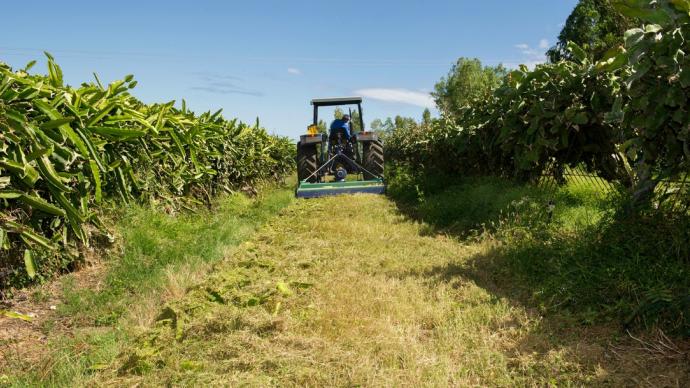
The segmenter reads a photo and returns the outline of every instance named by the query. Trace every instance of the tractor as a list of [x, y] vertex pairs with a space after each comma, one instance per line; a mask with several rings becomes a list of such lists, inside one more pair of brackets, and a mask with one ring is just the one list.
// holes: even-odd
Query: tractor
[[[383, 144], [374, 132], [366, 131], [363, 118], [361, 97], [346, 97], [344, 98], [335, 98], [315, 99], [310, 102], [313, 107], [313, 124], [308, 127], [307, 134], [301, 136], [297, 146], [297, 166], [299, 183], [295, 193], [298, 198], [313, 198], [333, 195], [358, 193], [385, 194]], [[353, 134], [348, 140], [343, 129], [334, 131], [329, 135], [318, 132], [319, 107], [340, 106], [356, 105], [358, 111], [360, 132]]]

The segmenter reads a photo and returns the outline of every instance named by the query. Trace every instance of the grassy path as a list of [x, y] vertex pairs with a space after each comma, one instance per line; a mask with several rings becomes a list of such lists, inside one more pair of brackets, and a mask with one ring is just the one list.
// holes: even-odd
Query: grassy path
[[[58, 310], [32, 323], [10, 322], [24, 334], [0, 343], [0, 386], [370, 386], [686, 386], [690, 381], [688, 341], [671, 341], [662, 332], [625, 333], [616, 321], [589, 321], [587, 313], [569, 311], [568, 307], [544, 306], [542, 301], [561, 302], [550, 279], [565, 283], [573, 276], [555, 271], [550, 239], [535, 245], [524, 243], [530, 234], [500, 223], [497, 217], [515, 201], [534, 194], [526, 188], [499, 185], [491, 182], [476, 182], [423, 197], [413, 210], [384, 196], [343, 196], [296, 202], [290, 189], [274, 189], [254, 201], [238, 195], [221, 199], [214, 210], [172, 217], [150, 210], [133, 208], [119, 221], [121, 252], [101, 270], [76, 272], [49, 285], [34, 290], [27, 309], [43, 299]], [[599, 215], [596, 204], [583, 195], [559, 198], [560, 208], [549, 227], [558, 233], [570, 234]], [[522, 262], [556, 275], [529, 280], [513, 273], [519, 260], [510, 265], [506, 253], [519, 252]], [[493, 232], [478, 235], [471, 226], [488, 222], [513, 232], [507, 241]], [[571, 293], [578, 283], [560, 285], [574, 300], [599, 290]]]
[[465, 242], [430, 232], [425, 225], [405, 219], [387, 197], [350, 196], [295, 202], [211, 271], [212, 275], [178, 299], [158, 308], [158, 317], [115, 362], [92, 376], [89, 384], [103, 385], [247, 385], [372, 386], [465, 386], [632, 385], [682, 381], [677, 368], [658, 372], [658, 362], [638, 351], [639, 344], [615, 337], [615, 331], [602, 327], [582, 327], [561, 317], [546, 318], [496, 291], [493, 273], [472, 263], [492, 252], [491, 241]]

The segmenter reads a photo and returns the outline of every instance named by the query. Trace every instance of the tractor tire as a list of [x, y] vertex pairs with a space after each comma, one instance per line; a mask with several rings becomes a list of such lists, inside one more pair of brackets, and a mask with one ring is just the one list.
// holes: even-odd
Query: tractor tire
[[363, 161], [363, 167], [371, 173], [364, 171], [364, 179], [369, 180], [374, 179], [379, 177], [383, 177], [384, 169], [384, 153], [382, 141], [376, 140], [376, 141], [363, 142], [363, 151], [362, 155]]
[[316, 182], [318, 177], [316, 175], [312, 176], [318, 169], [318, 165], [317, 148], [315, 144], [306, 145], [302, 146], [300, 142], [297, 145], [297, 164], [298, 176], [299, 182], [309, 178], [308, 182], [312, 183]]

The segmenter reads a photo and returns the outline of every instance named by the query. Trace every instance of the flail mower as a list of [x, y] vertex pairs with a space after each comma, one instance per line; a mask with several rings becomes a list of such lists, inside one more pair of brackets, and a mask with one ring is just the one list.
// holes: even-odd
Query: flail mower
[[[312, 198], [343, 194], [363, 193], [384, 194], [386, 187], [384, 180], [384, 160], [383, 145], [376, 133], [365, 130], [362, 112], [362, 97], [357, 97], [315, 99], [310, 102], [313, 107], [313, 124], [308, 127], [308, 133], [301, 136], [297, 146], [297, 166], [299, 183], [295, 193], [298, 198]], [[345, 129], [337, 129], [330, 131], [330, 137], [318, 131], [318, 111], [320, 107], [337, 106], [346, 106], [356, 105], [359, 115], [359, 127], [361, 131], [348, 137]]]

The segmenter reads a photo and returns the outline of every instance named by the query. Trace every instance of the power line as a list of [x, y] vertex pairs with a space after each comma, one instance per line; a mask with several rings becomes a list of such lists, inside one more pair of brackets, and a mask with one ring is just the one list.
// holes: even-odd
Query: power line
[[[36, 54], [42, 54], [45, 50], [55, 54], [70, 57], [104, 58], [108, 57], [129, 58], [189, 59], [210, 60], [222, 60], [228, 62], [260, 64], [293, 64], [298, 65], [321, 64], [351, 66], [368, 66], [375, 67], [398, 66], [410, 66], [447, 67], [453, 64], [456, 60], [415, 60], [393, 59], [366, 59], [302, 57], [242, 57], [238, 56], [226, 57], [169, 53], [131, 52], [63, 49], [47, 50], [32, 48], [0, 47], [0, 55], [10, 55], [15, 56]], [[488, 64], [511, 63], [521, 63], [525, 60], [483, 60], [482, 62]]]

